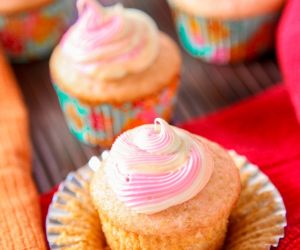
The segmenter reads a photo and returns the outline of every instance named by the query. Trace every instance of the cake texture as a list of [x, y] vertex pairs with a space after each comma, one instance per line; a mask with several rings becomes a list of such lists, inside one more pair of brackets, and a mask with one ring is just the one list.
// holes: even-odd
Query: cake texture
[[221, 64], [238, 62], [253, 58], [272, 48], [274, 41], [274, 33], [281, 8], [284, 4], [284, 0], [268, 0], [264, 1], [252, 0], [206, 0], [202, 1], [194, 0], [187, 1], [181, 0], [168, 0], [173, 13], [175, 23], [181, 43], [186, 50], [193, 56], [201, 58], [209, 62]]
[[179, 77], [181, 61], [179, 51], [175, 43], [166, 35], [159, 31], [151, 17], [141, 11], [134, 9], [127, 9], [120, 5], [105, 8], [93, 0], [79, 0], [77, 4], [79, 15], [77, 22], [70, 28], [52, 54], [50, 62], [50, 68], [52, 79], [68, 124], [72, 132], [79, 140], [93, 145], [110, 146], [117, 135], [128, 129], [138, 125], [151, 122], [155, 117], [160, 116], [167, 120], [171, 118], [172, 110], [175, 100]]
[[59, 40], [74, 18], [74, 5], [72, 0], [33, 0], [29, 1], [19, 0], [0, 1], [0, 41], [8, 56], [15, 61], [20, 62], [25, 62], [47, 56]]
[[100, 217], [102, 228], [109, 246], [112, 250], [117, 249], [189, 249], [208, 250], [221, 249], [225, 236], [229, 216], [237, 201], [240, 193], [240, 182], [239, 171], [232, 159], [224, 149], [212, 142], [183, 130], [169, 125], [163, 119], [156, 119], [154, 125], [144, 125], [123, 133], [114, 143], [108, 157], [101, 168], [95, 173], [91, 185], [91, 197]]

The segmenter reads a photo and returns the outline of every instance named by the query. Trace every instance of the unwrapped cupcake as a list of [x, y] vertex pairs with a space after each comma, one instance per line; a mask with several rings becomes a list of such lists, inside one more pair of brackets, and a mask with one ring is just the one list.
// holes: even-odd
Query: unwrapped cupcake
[[79, 15], [77, 22], [70, 28], [52, 54], [50, 65], [51, 76], [63, 111], [70, 129], [80, 141], [96, 145], [110, 146], [117, 135], [126, 130], [141, 124], [152, 122], [155, 117], [159, 116], [165, 119], [170, 120], [175, 99], [179, 78], [181, 60], [178, 48], [168, 36], [158, 30], [154, 21], [145, 13], [136, 9], [127, 9], [119, 5], [104, 8], [94, 0], [78, 0], [77, 4]]
[[223, 148], [212, 142], [181, 129], [171, 126], [165, 121], [161, 119], [156, 119], [154, 124], [143, 125], [128, 131], [119, 136], [112, 146], [109, 155], [95, 174], [91, 183], [91, 197], [100, 217], [103, 231], [110, 249], [115, 250], [122, 249], [126, 250], [165, 249], [186, 249], [209, 250], [221, 249], [226, 234], [228, 218], [238, 199], [241, 188], [239, 171], [229, 154]]
[[21, 62], [25, 62], [29, 60], [38, 59], [46, 56], [50, 53], [74, 18], [74, 7], [73, 0], [4, 0], [0, 0], [0, 42], [8, 55], [15, 61]]
[[237, 62], [252, 58], [266, 51], [272, 47], [274, 42], [274, 33], [279, 15], [279, 13], [285, 1], [283, 0], [182, 0], [168, 0], [174, 15], [175, 23], [180, 40], [184, 48], [193, 56], [201, 58], [209, 62], [216, 63], [228, 63]]

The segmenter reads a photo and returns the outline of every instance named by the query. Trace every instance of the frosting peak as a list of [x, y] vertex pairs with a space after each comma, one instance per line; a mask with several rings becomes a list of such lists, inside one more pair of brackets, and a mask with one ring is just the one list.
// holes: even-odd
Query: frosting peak
[[112, 79], [124, 77], [127, 74], [140, 72], [144, 70], [152, 64], [158, 53], [158, 33], [156, 25], [152, 19], [146, 14], [141, 11], [134, 9], [126, 9], [121, 5], [103, 8], [96, 0], [78, 0], [77, 5], [79, 16], [77, 21], [64, 36], [61, 43], [62, 51], [71, 58], [79, 69], [88, 74], [100, 79]]
[[153, 154], [157, 152], [161, 154], [174, 153], [178, 150], [182, 143], [168, 124], [163, 120], [159, 118], [155, 119], [154, 128], [150, 125], [143, 126], [138, 129], [134, 138], [133, 144], [134, 144], [142, 150], [146, 151]]
[[158, 117], [153, 125], [144, 125], [128, 131], [119, 136], [113, 145], [106, 163], [105, 169], [108, 181], [118, 198], [122, 201], [129, 207], [139, 213], [153, 213], [161, 211], [175, 205], [180, 204], [192, 198], [203, 189], [209, 180], [213, 170], [213, 162], [210, 155], [205, 146], [198, 138], [183, 130], [169, 125], [168, 123]]

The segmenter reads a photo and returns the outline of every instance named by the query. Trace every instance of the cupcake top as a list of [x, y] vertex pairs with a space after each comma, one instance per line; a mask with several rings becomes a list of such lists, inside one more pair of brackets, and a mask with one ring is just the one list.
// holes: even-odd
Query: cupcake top
[[24, 0], [0, 0], [0, 15], [8, 15], [22, 12], [34, 9], [50, 3], [54, 2], [54, 0], [32, 0], [28, 1]]
[[101, 216], [109, 218], [114, 223], [127, 231], [145, 235], [151, 235], [159, 233], [165, 236], [187, 232], [192, 232], [201, 228], [208, 228], [219, 219], [223, 219], [225, 214], [229, 214], [238, 199], [241, 187], [238, 169], [229, 155], [225, 150], [216, 144], [179, 128], [171, 126], [161, 119], [156, 119], [153, 125], [144, 125], [128, 131], [119, 136], [113, 145], [109, 154], [95, 174], [90, 185], [91, 196], [94, 204]]
[[180, 54], [177, 46], [169, 37], [158, 31], [156, 24], [147, 14], [139, 10], [124, 8], [120, 5], [104, 8], [95, 0], [78, 0], [77, 5], [79, 16], [77, 21], [66, 33], [52, 54], [50, 61], [50, 69], [53, 82], [59, 85], [63, 90], [85, 102], [96, 104], [100, 102], [119, 103], [138, 99], [152, 95], [166, 86], [178, 79], [180, 68]]
[[164, 210], [172, 206], [180, 204], [192, 198], [203, 189], [208, 182], [212, 174], [214, 166], [210, 154], [205, 154], [205, 145], [189, 133], [176, 127], [171, 126], [162, 119], [156, 118], [154, 125], [144, 125], [128, 131], [124, 133], [116, 140], [111, 149], [110, 156], [106, 163], [106, 173], [108, 181], [116, 195], [125, 205], [137, 212], [150, 214]]
[[206, 17], [210, 18], [239, 19], [255, 16], [263, 14], [270, 13], [277, 11], [282, 7], [285, 0], [265, 0], [261, 1], [257, 0], [168, 0], [171, 5], [174, 5], [178, 8], [188, 13], [193, 15]]
[[64, 36], [61, 43], [61, 48], [63, 53], [71, 58], [75, 65], [82, 71], [89, 75], [91, 75], [98, 79], [110, 79], [121, 78], [128, 74], [141, 72], [150, 66], [157, 56], [159, 44], [158, 33], [156, 25], [152, 19], [143, 12], [136, 9], [125, 9], [120, 5], [104, 8], [99, 3], [94, 0], [78, 0], [77, 5], [79, 17], [77, 21]]

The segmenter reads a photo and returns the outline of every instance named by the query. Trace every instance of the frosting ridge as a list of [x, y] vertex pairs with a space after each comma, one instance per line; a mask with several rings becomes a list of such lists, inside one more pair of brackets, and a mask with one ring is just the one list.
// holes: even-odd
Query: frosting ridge
[[144, 70], [152, 64], [158, 53], [159, 42], [157, 27], [153, 20], [145, 13], [136, 9], [126, 9], [120, 4], [110, 7], [103, 7], [95, 0], [78, 0], [77, 5], [79, 17], [75, 24], [67, 31], [62, 40], [61, 44], [62, 52], [69, 56], [77, 67], [85, 73], [100, 79], [114, 79], [123, 77], [127, 74], [139, 72]]
[[211, 157], [205, 146], [199, 139], [188, 132], [170, 125], [162, 119], [156, 118], [154, 125], [144, 125], [128, 131], [119, 136], [111, 148], [110, 154], [106, 162], [105, 171], [110, 185], [117, 197], [129, 207], [139, 213], [145, 213], [149, 214], [158, 212], [168, 208], [182, 203], [192, 198], [202, 190], [208, 182], [213, 171], [213, 162]]

